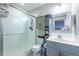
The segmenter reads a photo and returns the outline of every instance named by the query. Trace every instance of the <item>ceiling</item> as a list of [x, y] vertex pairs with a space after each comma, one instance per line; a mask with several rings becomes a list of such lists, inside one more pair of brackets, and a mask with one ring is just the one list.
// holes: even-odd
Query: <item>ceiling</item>
[[24, 3], [24, 5], [21, 5], [21, 3], [13, 3], [13, 5], [14, 5], [27, 11], [30, 12], [30, 11], [42, 6], [46, 4], [47, 3]]

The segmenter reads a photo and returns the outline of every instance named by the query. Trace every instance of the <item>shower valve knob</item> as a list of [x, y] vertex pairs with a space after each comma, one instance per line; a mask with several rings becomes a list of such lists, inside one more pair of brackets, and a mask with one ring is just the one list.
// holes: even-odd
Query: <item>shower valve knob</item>
[[31, 27], [29, 27], [32, 32], [33, 30], [33, 28]]

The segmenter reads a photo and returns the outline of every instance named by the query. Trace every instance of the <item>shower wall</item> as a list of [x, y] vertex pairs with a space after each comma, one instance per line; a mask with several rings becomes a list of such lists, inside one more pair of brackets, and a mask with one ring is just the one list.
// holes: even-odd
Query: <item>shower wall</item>
[[[29, 51], [35, 43], [35, 17], [31, 16], [20, 11], [10, 6], [9, 7], [8, 9], [9, 13], [8, 17], [4, 18], [1, 19], [2, 27], [3, 31], [2, 35], [3, 33], [3, 55], [6, 56], [16, 56], [25, 55], [25, 53]], [[30, 28], [31, 26], [33, 29], [32, 31]]]
[[37, 41], [37, 44], [40, 44], [40, 46], [43, 42], [43, 38], [38, 38], [38, 36], [44, 36], [45, 34], [45, 26], [44, 22], [45, 16], [39, 16], [41, 17], [37, 17], [36, 20], [36, 28], [37, 32], [36, 30], [37, 36], [36, 34], [37, 38], [36, 37]]

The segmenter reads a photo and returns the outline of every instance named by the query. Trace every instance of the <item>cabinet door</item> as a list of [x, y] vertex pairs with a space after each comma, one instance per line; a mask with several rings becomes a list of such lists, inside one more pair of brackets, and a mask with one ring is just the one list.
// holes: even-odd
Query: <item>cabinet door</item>
[[47, 56], [58, 56], [59, 54], [59, 50], [55, 48], [49, 47], [47, 47]]
[[62, 56], [76, 56], [74, 54], [67, 52], [63, 52], [61, 51]]

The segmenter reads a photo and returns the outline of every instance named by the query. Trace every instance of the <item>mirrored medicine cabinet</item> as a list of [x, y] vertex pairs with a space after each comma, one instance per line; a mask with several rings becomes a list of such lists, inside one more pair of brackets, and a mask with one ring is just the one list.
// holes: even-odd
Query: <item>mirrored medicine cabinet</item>
[[69, 32], [67, 33], [72, 32], [72, 23], [71, 16], [71, 12], [64, 12], [62, 13], [58, 13], [60, 14], [51, 15], [54, 17], [52, 17], [50, 22], [52, 23], [48, 24], [52, 27], [50, 27], [51, 29], [49, 30], [56, 32], [54, 31], [59, 32]]

